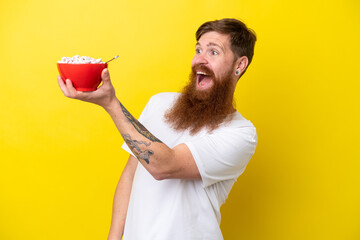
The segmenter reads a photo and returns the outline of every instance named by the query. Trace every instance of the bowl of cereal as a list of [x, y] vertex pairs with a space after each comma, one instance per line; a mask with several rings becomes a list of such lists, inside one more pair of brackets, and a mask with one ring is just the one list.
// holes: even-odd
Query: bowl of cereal
[[63, 81], [65, 82], [66, 78], [70, 80], [77, 91], [95, 91], [98, 87], [102, 81], [101, 76], [102, 71], [107, 67], [107, 63], [103, 62], [100, 58], [96, 59], [90, 57], [84, 56], [75, 55], [74, 57], [64, 57], [59, 61], [57, 63], [58, 70]]

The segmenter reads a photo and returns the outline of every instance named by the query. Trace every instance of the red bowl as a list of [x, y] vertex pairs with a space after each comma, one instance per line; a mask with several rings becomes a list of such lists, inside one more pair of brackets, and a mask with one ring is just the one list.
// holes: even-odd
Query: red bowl
[[103, 69], [107, 68], [107, 63], [91, 64], [77, 64], [57, 63], [57, 65], [60, 75], [64, 82], [66, 79], [70, 79], [72, 81], [73, 85], [77, 91], [93, 91], [97, 89], [101, 82], [101, 74]]

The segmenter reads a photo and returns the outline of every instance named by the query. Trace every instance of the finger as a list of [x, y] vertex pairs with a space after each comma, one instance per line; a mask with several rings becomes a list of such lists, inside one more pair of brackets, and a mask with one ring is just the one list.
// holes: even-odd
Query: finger
[[59, 86], [61, 90], [65, 96], [68, 96], [68, 92], [64, 82], [61, 77], [62, 76], [59, 76], [57, 77]]
[[69, 97], [75, 99], [76, 99], [84, 101], [89, 101], [92, 95], [93, 96], [95, 91], [93, 92], [87, 92], [77, 91], [75, 87], [73, 85], [72, 81], [70, 79], [66, 79], [66, 87], [69, 94], [68, 98]]
[[70, 79], [66, 79], [66, 86], [69, 96], [69, 97], [74, 98], [76, 98], [77, 93], [78, 93], [74, 87]]
[[107, 68], [105, 68], [102, 72], [101, 77], [104, 83], [106, 83], [110, 82], [110, 77], [109, 72]]

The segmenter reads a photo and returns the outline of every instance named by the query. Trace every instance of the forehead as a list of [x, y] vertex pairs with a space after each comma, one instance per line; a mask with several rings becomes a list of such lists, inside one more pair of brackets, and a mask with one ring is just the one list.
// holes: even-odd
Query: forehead
[[230, 39], [229, 35], [225, 34], [223, 34], [213, 31], [205, 33], [201, 36], [197, 43], [198, 44], [202, 46], [202, 45], [206, 45], [213, 44], [219, 45], [225, 49], [230, 48]]

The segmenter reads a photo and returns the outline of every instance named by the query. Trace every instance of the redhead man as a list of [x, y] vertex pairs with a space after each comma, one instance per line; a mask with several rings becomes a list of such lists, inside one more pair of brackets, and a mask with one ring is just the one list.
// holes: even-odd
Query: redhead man
[[155, 95], [150, 99], [138, 120], [134, 118], [122, 104], [116, 95], [107, 68], [102, 73], [103, 85], [93, 92], [77, 92], [68, 78], [65, 82], [58, 76], [59, 85], [65, 96], [100, 105], [111, 117], [125, 141], [123, 147], [130, 155], [116, 189], [113, 205], [113, 215], [108, 240], [120, 240], [122, 236], [126, 240], [201, 240], [218, 240], [223, 238], [220, 228], [220, 207], [225, 201], [236, 179], [242, 174], [254, 152], [257, 142], [256, 130], [252, 123], [244, 118], [234, 107], [233, 98], [237, 82], [252, 61], [256, 39], [256, 34], [242, 22], [235, 19], [223, 19], [207, 22], [200, 26], [196, 33], [195, 54], [191, 63], [190, 80], [181, 93], [162, 93]]

